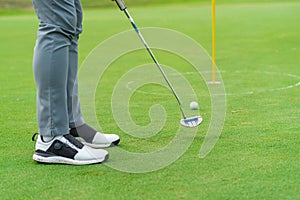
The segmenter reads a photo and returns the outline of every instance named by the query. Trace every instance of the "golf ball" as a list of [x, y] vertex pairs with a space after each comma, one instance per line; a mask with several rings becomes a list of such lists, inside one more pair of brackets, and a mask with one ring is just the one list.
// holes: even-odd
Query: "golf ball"
[[190, 108], [193, 110], [197, 110], [198, 108], [198, 103], [194, 101], [190, 103]]

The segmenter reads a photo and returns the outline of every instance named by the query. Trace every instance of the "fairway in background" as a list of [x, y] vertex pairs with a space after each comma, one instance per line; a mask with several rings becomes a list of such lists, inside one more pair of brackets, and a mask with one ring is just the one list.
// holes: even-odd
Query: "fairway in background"
[[[166, 1], [162, 0], [127, 0], [124, 2], [130, 6], [147, 6], [163, 4], [168, 4], [170, 5], [178, 3], [183, 4], [198, 3], [210, 4], [212, 0], [170, 0]], [[32, 9], [32, 5], [31, 0], [0, 0], [0, 9], [18, 9], [21, 10], [26, 9], [24, 10]], [[84, 8], [108, 8], [115, 7], [115, 3], [110, 0], [81, 0], [81, 2]], [[230, 4], [235, 3], [233, 4], [248, 3], [259, 3], [278, 2], [282, 2], [282, 0], [233, 0], [227, 1], [229, 0], [217, 0], [218, 5], [219, 4]], [[290, 0], [287, 2], [298, 2], [298, 0]], [[0, 14], [1, 14], [1, 10], [0, 10]]]

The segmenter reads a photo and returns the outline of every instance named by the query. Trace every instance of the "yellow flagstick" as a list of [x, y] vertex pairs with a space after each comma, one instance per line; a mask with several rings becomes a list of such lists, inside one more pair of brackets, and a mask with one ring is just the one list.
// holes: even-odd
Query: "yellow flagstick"
[[212, 83], [215, 84], [216, 82], [216, 5], [215, 0], [212, 0]]

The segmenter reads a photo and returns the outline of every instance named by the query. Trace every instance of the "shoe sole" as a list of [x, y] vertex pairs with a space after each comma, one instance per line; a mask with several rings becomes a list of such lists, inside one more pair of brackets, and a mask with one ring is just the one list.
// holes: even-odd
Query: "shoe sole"
[[84, 165], [97, 164], [102, 163], [108, 160], [109, 156], [109, 154], [106, 155], [103, 159], [89, 160], [79, 161], [81, 160], [75, 160], [63, 157], [58, 156], [46, 157], [41, 156], [36, 154], [33, 155], [33, 160], [34, 160], [39, 163], [54, 164], [60, 164], [77, 165]]

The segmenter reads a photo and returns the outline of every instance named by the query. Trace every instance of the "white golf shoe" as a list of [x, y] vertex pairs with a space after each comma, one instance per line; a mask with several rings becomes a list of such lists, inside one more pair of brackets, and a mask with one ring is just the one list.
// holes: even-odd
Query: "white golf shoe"
[[95, 149], [85, 145], [76, 139], [70, 134], [54, 137], [51, 141], [47, 142], [43, 140], [43, 137], [39, 135], [36, 142], [35, 152], [33, 156], [34, 160], [40, 163], [54, 163], [76, 165], [83, 165], [100, 163], [104, 162], [108, 159], [109, 155], [107, 151], [102, 149]]

